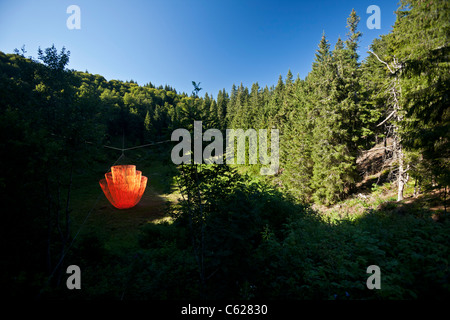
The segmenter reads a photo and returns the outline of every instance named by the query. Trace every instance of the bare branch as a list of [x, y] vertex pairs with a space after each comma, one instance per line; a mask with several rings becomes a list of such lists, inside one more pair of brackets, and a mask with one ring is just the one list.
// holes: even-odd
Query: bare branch
[[387, 147], [379, 147], [377, 148], [370, 149], [368, 150], [364, 150], [363, 153], [371, 152], [379, 150], [381, 150], [394, 151], [394, 150]]
[[388, 114], [390, 115], [380, 123], [377, 125], [377, 127], [382, 125], [383, 124], [388, 120], [395, 114], [396, 110], [395, 110], [390, 113], [392, 114]]
[[379, 61], [387, 66], [387, 67], [392, 74], [396, 74], [395, 73], [390, 67], [389, 64], [379, 58], [378, 55], [373, 52], [374, 51], [369, 50], [368, 52], [372, 53], [378, 60]]

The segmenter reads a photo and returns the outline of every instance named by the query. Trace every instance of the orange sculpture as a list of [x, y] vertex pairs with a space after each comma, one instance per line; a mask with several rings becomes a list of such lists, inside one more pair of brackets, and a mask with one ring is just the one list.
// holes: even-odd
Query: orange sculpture
[[143, 176], [141, 171], [137, 171], [135, 165], [119, 165], [111, 167], [111, 172], [105, 173], [105, 179], [100, 180], [100, 185], [105, 195], [113, 206], [119, 209], [124, 209], [134, 207], [140, 200], [145, 190], [148, 178]]

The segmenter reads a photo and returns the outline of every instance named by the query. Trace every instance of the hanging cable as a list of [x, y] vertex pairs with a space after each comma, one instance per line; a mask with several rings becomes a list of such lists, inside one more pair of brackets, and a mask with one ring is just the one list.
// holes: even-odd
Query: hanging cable
[[[92, 213], [103, 193], [104, 192], [100, 192], [96, 200], [81, 224], [72, 240], [68, 246], [62, 254], [58, 262], [55, 266], [52, 272], [46, 281], [44, 286], [39, 292], [37, 296], [38, 299], [41, 295], [43, 291], [48, 285], [51, 279], [54, 275], [58, 268], [61, 264], [74, 243], [80, 232], [82, 228], [85, 224]], [[113, 164], [113, 166], [124, 156], [123, 153], [122, 154]]]
[[173, 140], [165, 140], [163, 141], [157, 142], [143, 145], [132, 147], [124, 149], [122, 150], [125, 151], [131, 150], [134, 149], [141, 148], [154, 145], [160, 144], [168, 142], [170, 142]]
[[[115, 149], [113, 150], [123, 151], [123, 149], [109, 146], [103, 145], [104, 148]], [[91, 142], [87, 142], [85, 143], [89, 143]]]
[[[107, 145], [102, 145], [103, 148], [107, 148], [119, 151], [126, 151], [141, 148], [154, 145], [160, 144], [168, 142], [172, 142], [172, 140], [165, 140], [137, 146], [128, 148], [124, 148], [124, 137], [123, 139], [122, 148], [119, 148]], [[53, 136], [64, 138], [66, 139], [68, 137], [63, 136], [55, 135], [57, 134], [49, 133]], [[90, 141], [84, 141], [84, 143], [94, 145], [94, 143]]]
[[[55, 266], [53, 270], [47, 280], [43, 288], [38, 292], [37, 298], [39, 298], [43, 291], [45, 289], [63, 261], [65, 257], [73, 245], [79, 234], [82, 228], [92, 213], [100, 198], [103, 193], [99, 193], [99, 195], [91, 208], [81, 224], [72, 240], [66, 249], [62, 254], [58, 262]], [[122, 153], [118, 159], [114, 162], [112, 166], [119, 162], [124, 156], [125, 158], [124, 151], [126, 151], [141, 148], [168, 142], [171, 142], [171, 140], [166, 140], [147, 144], [128, 148], [124, 148], [124, 136], [123, 134], [122, 148], [119, 148], [106, 145], [102, 145], [102, 147], [111, 149], [119, 151], [122, 151]], [[66, 138], [65, 136], [59, 136], [55, 134], [51, 133], [51, 135], [59, 137]], [[84, 143], [90, 144], [94, 145], [94, 143], [89, 141], [85, 141]]]

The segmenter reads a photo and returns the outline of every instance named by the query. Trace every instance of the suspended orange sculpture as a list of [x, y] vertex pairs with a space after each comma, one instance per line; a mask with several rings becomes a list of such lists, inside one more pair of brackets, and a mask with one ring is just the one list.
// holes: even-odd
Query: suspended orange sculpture
[[111, 172], [105, 173], [105, 179], [100, 180], [100, 185], [105, 195], [113, 206], [119, 209], [124, 209], [134, 207], [140, 200], [145, 190], [147, 183], [147, 177], [142, 176], [142, 172], [137, 170], [135, 165], [119, 165], [111, 167]]

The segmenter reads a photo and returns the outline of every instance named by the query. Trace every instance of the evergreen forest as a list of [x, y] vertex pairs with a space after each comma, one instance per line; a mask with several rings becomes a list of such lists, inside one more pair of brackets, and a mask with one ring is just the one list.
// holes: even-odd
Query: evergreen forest
[[[450, 220], [448, 211], [450, 178], [450, 1], [440, 0], [401, 0], [391, 32], [373, 40], [365, 60], [360, 58], [360, 18], [354, 10], [341, 19], [348, 33], [331, 44], [325, 31], [317, 43], [314, 62], [304, 80], [283, 69], [275, 85], [262, 87], [256, 82], [249, 88], [238, 82], [214, 94], [202, 92], [201, 79], [193, 79], [193, 92], [179, 92], [169, 85], [139, 84], [134, 81], [107, 80], [101, 75], [68, 69], [71, 48], [41, 47], [33, 58], [24, 46], [11, 53], [0, 52], [0, 144], [1, 156], [0, 195], [3, 206], [1, 227], [1, 273], [2, 295], [15, 299], [46, 300], [255, 300], [372, 300], [425, 299], [444, 300], [450, 298]], [[194, 121], [202, 121], [203, 130], [217, 129], [224, 133], [228, 129], [279, 129], [279, 168], [275, 175], [260, 175], [260, 164], [219, 164], [191, 163], [176, 165], [171, 160], [171, 151], [178, 142], [171, 140], [172, 131], [183, 127], [193, 133]], [[131, 209], [118, 210], [109, 203], [98, 184], [114, 164], [134, 164], [149, 180], [141, 202]], [[81, 290], [69, 290], [66, 284], [70, 264], [81, 268]], [[382, 287], [368, 289], [368, 266], [379, 266]]]

